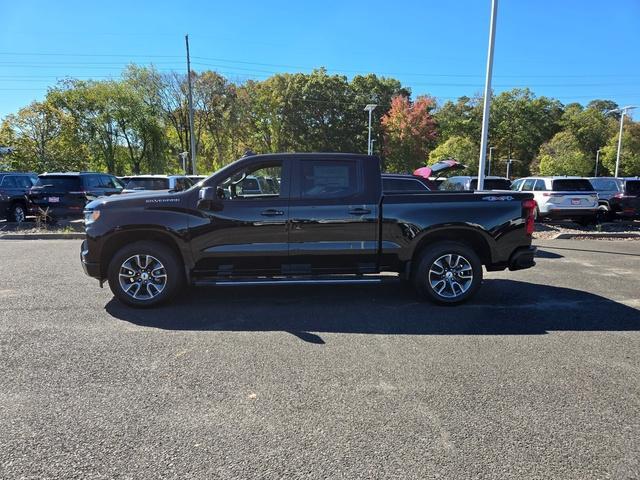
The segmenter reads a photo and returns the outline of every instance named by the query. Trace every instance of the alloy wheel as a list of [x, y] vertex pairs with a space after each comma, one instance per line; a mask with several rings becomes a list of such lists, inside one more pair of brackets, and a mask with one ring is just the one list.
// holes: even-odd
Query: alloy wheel
[[443, 298], [452, 299], [459, 297], [467, 292], [473, 283], [473, 269], [470, 262], [464, 256], [457, 254], [445, 254], [436, 259], [432, 264], [429, 271], [428, 276], [429, 285], [436, 294]]
[[121, 289], [129, 296], [136, 300], [150, 300], [161, 294], [167, 284], [167, 273], [165, 267], [157, 258], [150, 255], [142, 254], [138, 254], [128, 258], [121, 264], [118, 277]]

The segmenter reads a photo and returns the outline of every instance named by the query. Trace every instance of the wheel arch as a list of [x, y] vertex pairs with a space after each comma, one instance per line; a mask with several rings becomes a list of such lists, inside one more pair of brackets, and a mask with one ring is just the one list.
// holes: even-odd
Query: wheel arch
[[419, 239], [415, 247], [411, 258], [412, 270], [414, 270], [416, 262], [424, 250], [437, 243], [444, 242], [454, 242], [464, 244], [473, 250], [479, 257], [483, 265], [487, 265], [492, 263], [491, 247], [487, 238], [487, 234], [477, 229], [462, 226], [456, 227], [447, 226], [427, 232]]
[[190, 259], [180, 247], [178, 238], [166, 231], [145, 229], [143, 230], [126, 230], [115, 233], [106, 240], [100, 256], [100, 271], [103, 272], [103, 278], [108, 270], [109, 263], [117, 251], [128, 244], [140, 241], [155, 242], [165, 245], [172, 250], [184, 267], [186, 280], [190, 281]]

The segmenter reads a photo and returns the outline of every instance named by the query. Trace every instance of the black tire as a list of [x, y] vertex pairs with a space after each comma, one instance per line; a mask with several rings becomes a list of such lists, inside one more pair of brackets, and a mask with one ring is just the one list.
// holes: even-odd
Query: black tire
[[[139, 308], [151, 307], [170, 300], [184, 285], [184, 272], [181, 263], [174, 252], [164, 244], [151, 241], [139, 241], [123, 247], [111, 259], [108, 268], [108, 280], [110, 288], [116, 298], [121, 302], [127, 305]], [[125, 285], [129, 286], [130, 294], [125, 289]], [[159, 283], [164, 274], [164, 284]], [[133, 260], [137, 256], [140, 261]]]
[[597, 216], [597, 215], [587, 217], [578, 219], [576, 221], [579, 225], [584, 227], [596, 225], [598, 223]]
[[9, 216], [11, 222], [21, 223], [26, 220], [26, 209], [24, 205], [20, 203], [15, 203], [10, 207]]
[[[429, 246], [422, 252], [416, 262], [417, 267], [414, 271], [413, 280], [414, 286], [420, 296], [435, 303], [446, 305], [455, 305], [465, 302], [475, 294], [481, 285], [483, 276], [482, 264], [477, 254], [467, 245], [455, 242], [440, 242]], [[438, 262], [442, 266], [443, 274], [439, 281], [444, 281], [445, 287], [439, 291], [435, 287], [439, 286], [438, 280], [439, 276], [437, 266]], [[451, 266], [452, 262], [466, 267], [464, 272]], [[458, 262], [454, 262], [456, 257], [462, 258]], [[446, 258], [451, 255], [448, 266]], [[459, 287], [452, 285], [457, 283]], [[467, 265], [471, 270], [466, 269]]]

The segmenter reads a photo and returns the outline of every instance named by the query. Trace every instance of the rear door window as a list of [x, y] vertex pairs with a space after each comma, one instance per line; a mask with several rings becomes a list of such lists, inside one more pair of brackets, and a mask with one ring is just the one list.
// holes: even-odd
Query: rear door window
[[585, 179], [560, 179], [558, 180], [552, 180], [552, 191], [560, 191], [583, 192], [590, 192], [595, 191], [589, 180]]
[[536, 180], [537, 179], [526, 179], [523, 184], [522, 191], [532, 191], [534, 187]]
[[534, 191], [546, 191], [546, 187], [545, 182], [544, 180], [538, 179], [535, 184], [534, 189]]
[[632, 181], [626, 181], [626, 194], [631, 195], [639, 196], [640, 194], [640, 180], [634, 180]]
[[2, 181], [1, 186], [7, 188], [17, 188], [18, 186], [17, 180], [15, 176], [9, 175], [8, 175], [4, 177]]
[[356, 161], [342, 160], [304, 160], [301, 161], [300, 192], [301, 198], [312, 199], [324, 199], [347, 198], [356, 195], [360, 192], [360, 183], [358, 171], [358, 165]]

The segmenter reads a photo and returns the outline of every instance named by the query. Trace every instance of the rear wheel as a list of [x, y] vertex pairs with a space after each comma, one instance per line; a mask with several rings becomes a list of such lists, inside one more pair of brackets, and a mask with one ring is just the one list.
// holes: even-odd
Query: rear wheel
[[482, 264], [477, 254], [466, 245], [454, 242], [440, 242], [429, 247], [420, 255], [413, 279], [416, 290], [423, 297], [438, 304], [452, 305], [461, 303], [469, 299], [476, 293], [482, 282]]
[[184, 274], [175, 253], [165, 245], [155, 242], [141, 241], [125, 246], [116, 253], [110, 261], [108, 269], [108, 282], [113, 293], [121, 302], [134, 307], [150, 307], [169, 300], [184, 284]]
[[24, 205], [16, 203], [11, 206], [10, 212], [10, 218], [12, 222], [21, 223], [26, 220], [26, 211]]

